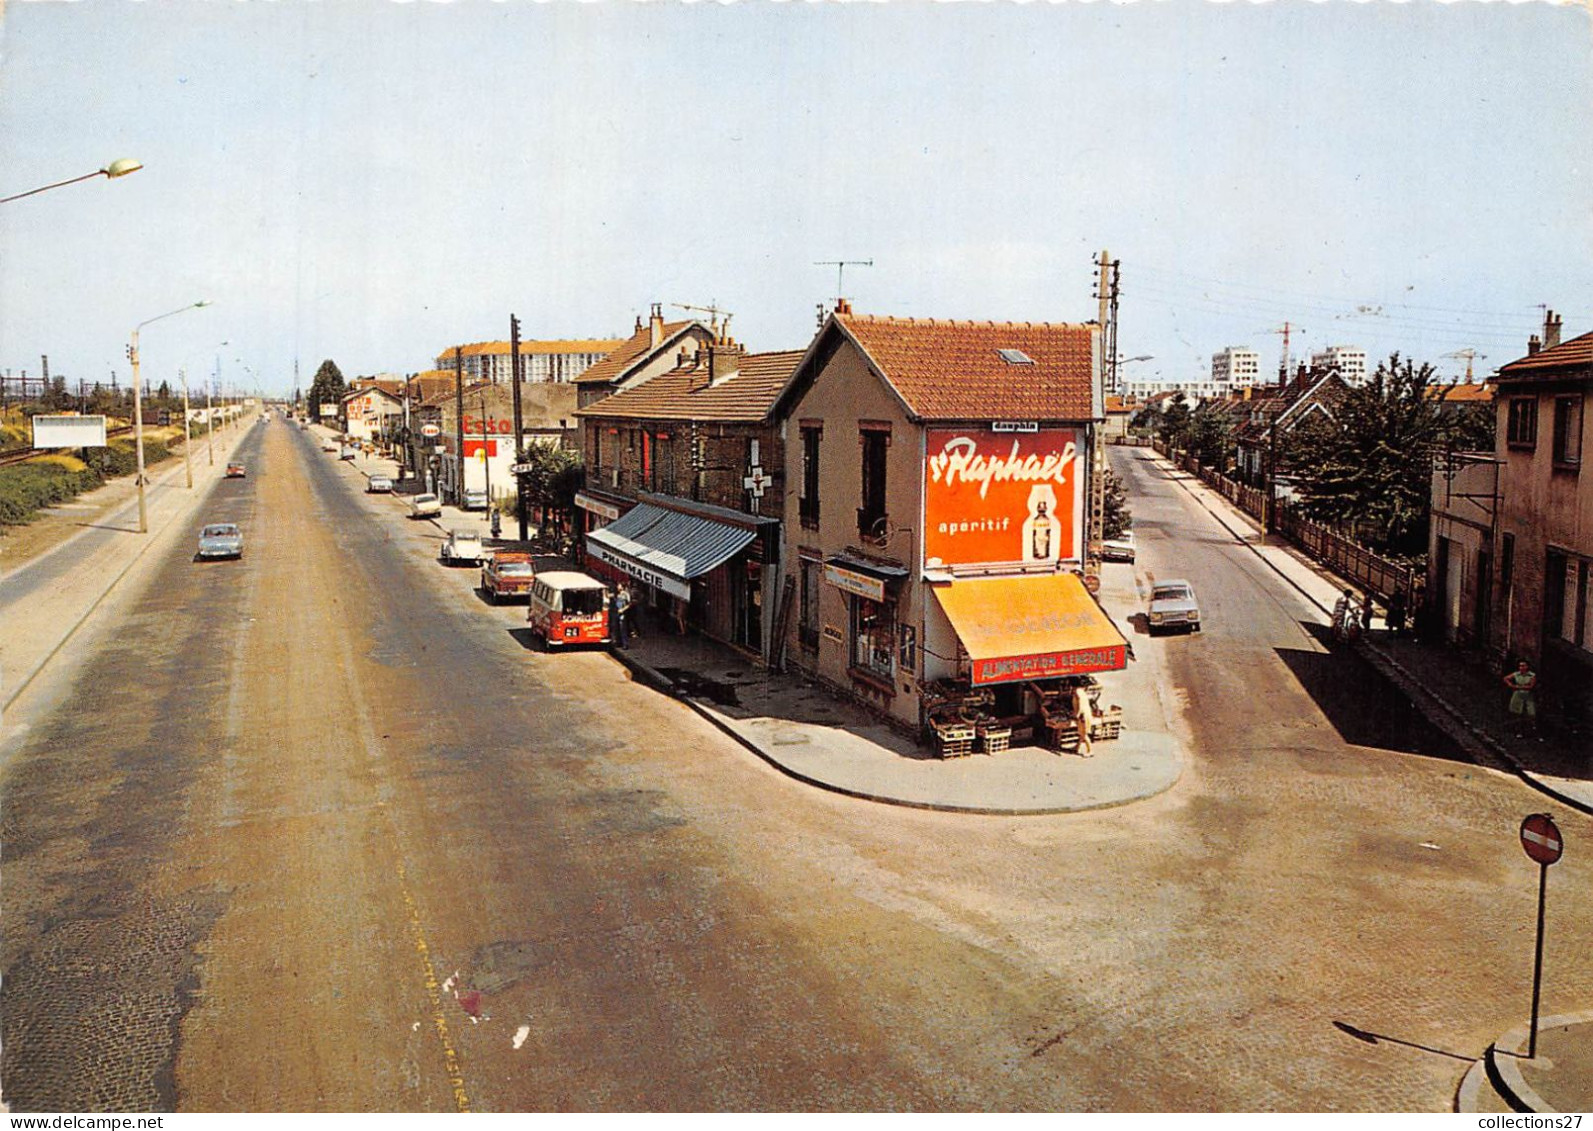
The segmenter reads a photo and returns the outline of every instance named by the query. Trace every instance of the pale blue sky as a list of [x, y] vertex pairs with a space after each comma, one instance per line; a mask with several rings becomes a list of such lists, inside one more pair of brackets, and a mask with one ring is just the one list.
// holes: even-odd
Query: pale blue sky
[[1305, 328], [1293, 352], [1344, 343], [1431, 360], [1468, 345], [1487, 355], [1483, 371], [1520, 355], [1546, 304], [1564, 312], [1567, 336], [1593, 329], [1593, 29], [1584, 10], [1540, 4], [1048, 4], [198, 3], [10, 2], [0, 37], [0, 196], [136, 156], [147, 168], [117, 182], [94, 180], [0, 207], [0, 367], [37, 374], [40, 353], [71, 380], [128, 376], [123, 348], [134, 323], [201, 298], [217, 305], [148, 328], [142, 341], [150, 380], [241, 358], [278, 391], [331, 356], [347, 374], [420, 370], [452, 343], [505, 336], [511, 310], [532, 338], [624, 335], [650, 302], [718, 303], [734, 312], [733, 334], [755, 351], [805, 347], [836, 275], [813, 260], [874, 259], [845, 277], [859, 311], [927, 317], [1076, 321], [1093, 318], [1091, 256], [1104, 246], [1122, 262], [1121, 353], [1155, 355], [1131, 372], [1198, 377], [1223, 345], [1252, 345], [1275, 367], [1285, 318]]

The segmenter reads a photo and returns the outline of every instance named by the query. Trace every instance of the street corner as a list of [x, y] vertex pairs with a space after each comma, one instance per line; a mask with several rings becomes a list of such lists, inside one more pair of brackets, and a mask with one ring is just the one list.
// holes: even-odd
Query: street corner
[[1456, 1110], [1465, 1113], [1508, 1111], [1547, 1114], [1593, 1110], [1593, 1010], [1550, 1016], [1539, 1020], [1535, 1043], [1527, 1026], [1520, 1026], [1503, 1034], [1466, 1076], [1457, 1095]]

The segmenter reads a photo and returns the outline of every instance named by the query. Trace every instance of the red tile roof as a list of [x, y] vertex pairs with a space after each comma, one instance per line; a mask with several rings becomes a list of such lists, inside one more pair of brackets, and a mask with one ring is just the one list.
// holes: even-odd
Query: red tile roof
[[683, 420], [726, 422], [757, 422], [765, 420], [781, 392], [785, 389], [805, 351], [785, 351], [716, 358], [714, 383], [709, 385], [706, 349], [695, 360], [628, 390], [624, 390], [580, 410], [577, 415], [638, 420]]
[[[1503, 381], [1550, 377], [1542, 370], [1582, 367], [1593, 367], [1593, 331], [1502, 366], [1496, 379]], [[1565, 376], [1561, 373], [1554, 376]]]
[[1477, 403], [1490, 402], [1494, 399], [1494, 390], [1489, 385], [1481, 384], [1454, 383], [1429, 385], [1429, 394], [1435, 399], [1440, 399], [1447, 404]]
[[[839, 313], [833, 319], [874, 364], [916, 417], [923, 419], [1083, 420], [1092, 418], [1092, 344], [1098, 329], [1093, 324], [1007, 323], [888, 318]], [[1034, 364], [1004, 361], [1001, 350], [1018, 350]]]
[[[653, 355], [654, 351], [651, 345], [651, 326], [643, 325], [607, 356], [587, 369], [575, 380], [575, 384], [586, 385], [612, 382], [621, 378], [635, 363]], [[675, 336], [694, 324], [691, 320], [663, 324], [660, 350], [671, 347]]]

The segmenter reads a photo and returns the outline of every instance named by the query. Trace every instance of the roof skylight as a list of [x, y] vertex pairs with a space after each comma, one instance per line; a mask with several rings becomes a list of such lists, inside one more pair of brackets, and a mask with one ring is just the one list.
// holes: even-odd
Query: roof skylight
[[1022, 365], [1035, 365], [1035, 361], [1021, 350], [1014, 348], [1003, 348], [998, 350], [999, 355], [1007, 364]]

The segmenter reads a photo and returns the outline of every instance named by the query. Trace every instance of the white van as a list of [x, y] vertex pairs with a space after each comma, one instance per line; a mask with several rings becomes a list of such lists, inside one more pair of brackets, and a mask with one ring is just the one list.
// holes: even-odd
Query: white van
[[572, 644], [591, 644], [606, 645], [611, 643], [609, 620], [609, 591], [602, 582], [577, 571], [550, 571], [537, 574], [530, 590], [527, 622], [534, 634], [541, 637], [549, 649]]

